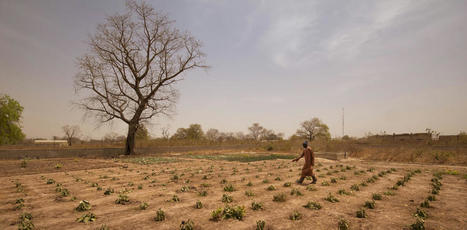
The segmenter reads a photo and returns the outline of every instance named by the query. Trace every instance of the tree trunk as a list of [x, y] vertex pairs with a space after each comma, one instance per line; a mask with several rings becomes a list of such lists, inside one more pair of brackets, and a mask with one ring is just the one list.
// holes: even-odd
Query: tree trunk
[[134, 153], [135, 140], [135, 136], [137, 128], [137, 125], [135, 124], [129, 124], [129, 127], [126, 141], [125, 148], [125, 155], [129, 155]]
[[72, 140], [73, 139], [69, 138], [67, 139], [68, 145], [68, 146], [72, 146]]

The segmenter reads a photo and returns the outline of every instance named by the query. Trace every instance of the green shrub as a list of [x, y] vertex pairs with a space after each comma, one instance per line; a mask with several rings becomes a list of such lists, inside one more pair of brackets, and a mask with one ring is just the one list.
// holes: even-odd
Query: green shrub
[[[46, 183], [49, 184], [54, 184], [55, 182], [55, 180], [50, 178], [49, 178]], [[17, 187], [18, 187], [18, 186], [17, 185]]]
[[149, 206], [149, 204], [145, 202], [144, 202], [140, 204], [139, 208], [142, 210], [146, 210]]
[[376, 204], [374, 200], [372, 201], [366, 201], [364, 205], [364, 207], [371, 209], [374, 209]]
[[337, 179], [335, 178], [331, 178], [330, 182], [331, 180], [331, 183], [337, 183]]
[[90, 222], [94, 222], [95, 221], [97, 217], [93, 213], [89, 212], [90, 213], [85, 214], [75, 220], [78, 222], [86, 223]]
[[358, 185], [357, 184], [353, 184], [351, 187], [351, 190], [358, 191], [360, 191], [360, 189]]
[[114, 193], [114, 189], [110, 188], [107, 188], [104, 193], [104, 195], [109, 195], [113, 193]]
[[188, 221], [182, 221], [180, 226], [180, 230], [193, 230], [194, 228], [194, 222], [190, 219], [186, 220]]
[[424, 219], [422, 218], [417, 218], [415, 223], [410, 226], [410, 229], [415, 230], [425, 230], [424, 223]]
[[201, 209], [203, 206], [202, 202], [198, 200], [195, 204], [195, 208], [197, 209]]
[[257, 202], [253, 201], [251, 204], [251, 209], [254, 210], [263, 210], [263, 203], [261, 202]]
[[223, 208], [219, 208], [211, 212], [211, 216], [210, 220], [214, 221], [218, 221], [222, 219], [223, 215]]
[[224, 191], [228, 192], [232, 192], [236, 190], [235, 189], [232, 184], [228, 184], [228, 185], [224, 187]]
[[294, 188], [291, 190], [291, 191], [290, 195], [303, 196], [303, 195], [298, 189]]
[[160, 208], [156, 211], [156, 215], [154, 219], [156, 221], [164, 221], [165, 219], [165, 212]]
[[80, 212], [89, 210], [91, 209], [91, 205], [89, 201], [83, 200], [81, 201], [80, 201], [78, 206], [75, 209], [75, 210]]
[[328, 196], [323, 199], [325, 200], [332, 203], [339, 202], [339, 199], [338, 199], [330, 193], [328, 193]]
[[309, 201], [306, 205], [302, 206], [309, 209], [318, 210], [322, 208], [322, 207], [319, 203], [311, 201]]
[[293, 212], [289, 217], [290, 220], [298, 220], [302, 219], [302, 215], [301, 213], [297, 211], [293, 211]]
[[245, 190], [245, 195], [248, 196], [254, 196], [255, 195], [251, 190], [247, 190], [246, 192]]
[[338, 222], [338, 230], [346, 230], [350, 229], [350, 226], [347, 220], [343, 219], [340, 219]]
[[367, 216], [366, 212], [364, 208], [361, 209], [356, 212], [356, 217], [361, 218], [366, 218]]
[[247, 185], [248, 186], [250, 187], [254, 185], [250, 182], [248, 182]]
[[243, 220], [243, 219], [245, 215], [245, 210], [244, 206], [239, 206], [231, 207], [227, 205], [227, 206], [224, 207], [223, 212], [223, 218], [226, 219], [230, 219], [230, 218], [239, 220]]
[[320, 184], [323, 186], [329, 186], [330, 185], [329, 182], [325, 181], [324, 181]]
[[222, 198], [222, 202], [226, 203], [230, 203], [233, 202], [233, 197], [229, 195], [225, 194], [223, 194]]
[[430, 203], [428, 199], [424, 200], [420, 205], [421, 207], [426, 208], [430, 208], [431, 207]]
[[280, 193], [273, 196], [273, 201], [276, 202], [285, 202], [286, 200], [286, 195], [284, 193]]
[[171, 201], [176, 202], [180, 202], [180, 198], [176, 195], [173, 195], [172, 199], [171, 200]]
[[203, 190], [204, 191], [200, 191], [199, 194], [198, 192], [199, 196], [207, 196], [208, 192], [207, 194], [207, 191]]
[[271, 191], [277, 190], [276, 189], [273, 185], [269, 185], [271, 186], [268, 186], [266, 190]]
[[130, 202], [129, 199], [129, 197], [125, 194], [121, 193], [123, 194], [119, 194], [118, 198], [115, 201], [116, 204], [120, 204], [124, 205]]
[[394, 196], [396, 194], [392, 191], [386, 191], [385, 190], [384, 195], [390, 196]]
[[287, 182], [282, 185], [285, 187], [290, 187], [291, 186], [291, 182]]
[[372, 194], [373, 201], [374, 200], [382, 200], [382, 195], [377, 193], [376, 193]]
[[275, 180], [277, 181], [281, 181], [281, 178], [280, 177], [276, 177]]
[[264, 230], [265, 228], [265, 221], [263, 220], [258, 220], [256, 223], [256, 230]]
[[428, 217], [428, 216], [427, 212], [421, 209], [417, 208], [416, 213], [413, 215], [416, 217], [422, 218], [424, 219]]

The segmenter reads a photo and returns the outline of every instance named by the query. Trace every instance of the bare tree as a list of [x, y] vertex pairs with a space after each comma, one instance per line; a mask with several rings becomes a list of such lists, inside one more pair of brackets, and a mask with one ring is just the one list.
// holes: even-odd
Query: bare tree
[[170, 135], [169, 131], [169, 127], [163, 127], [162, 130], [162, 134], [161, 132], [162, 138], [163, 138], [167, 140], [168, 138], [169, 140]]
[[181, 32], [173, 27], [173, 22], [144, 2], [127, 1], [128, 12], [107, 17], [106, 22], [97, 26], [97, 32], [89, 38], [89, 51], [78, 59], [80, 72], [76, 75], [75, 84], [77, 92], [85, 91], [84, 97], [77, 104], [87, 111], [98, 116], [102, 123], [118, 119], [128, 124], [128, 130], [125, 147], [125, 154], [133, 154], [135, 144], [135, 134], [140, 124], [149, 120], [157, 115], [169, 115], [177, 97], [173, 84], [182, 79], [184, 74], [189, 70], [208, 67], [203, 65], [205, 56], [200, 50], [201, 43], [187, 32]]
[[63, 132], [65, 133], [65, 137], [67, 140], [69, 146], [72, 146], [72, 140], [78, 136], [80, 132], [80, 130], [79, 126], [75, 125], [74, 126], [66, 125], [62, 127]]
[[312, 141], [315, 137], [320, 136], [328, 138], [330, 137], [329, 129], [327, 125], [323, 123], [320, 119], [316, 118], [312, 118], [311, 120], [308, 120], [301, 123], [300, 127], [297, 131], [296, 134], [301, 137], [305, 138], [310, 141]]
[[212, 129], [212, 128], [208, 130], [207, 131], [205, 135], [207, 140], [208, 139], [210, 141], [216, 141], [220, 138], [220, 134], [219, 130], [215, 129]]
[[248, 128], [250, 132], [251, 137], [255, 140], [258, 141], [260, 137], [264, 131], [264, 129], [263, 127], [258, 124], [260, 123], [255, 123], [250, 127]]

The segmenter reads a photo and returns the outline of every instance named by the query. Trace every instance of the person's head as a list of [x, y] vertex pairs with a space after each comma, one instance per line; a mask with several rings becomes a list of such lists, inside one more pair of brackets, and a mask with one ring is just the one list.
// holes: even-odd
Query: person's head
[[306, 142], [303, 142], [302, 146], [303, 144], [303, 148], [307, 148], [308, 146], [308, 141], [304, 141]]

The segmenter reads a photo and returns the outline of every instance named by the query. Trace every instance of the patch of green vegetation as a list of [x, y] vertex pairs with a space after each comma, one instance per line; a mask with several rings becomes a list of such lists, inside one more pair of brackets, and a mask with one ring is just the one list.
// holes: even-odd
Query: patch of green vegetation
[[292, 155], [270, 154], [267, 155], [263, 154], [228, 154], [224, 155], [185, 155], [182, 157], [198, 159], [220, 160], [230, 161], [247, 162], [263, 161], [267, 160], [286, 159], [293, 159], [297, 156]]
[[273, 201], [276, 202], [285, 202], [286, 200], [286, 195], [284, 193], [280, 193], [273, 196]]
[[376, 193], [372, 194], [373, 201], [374, 200], [382, 200], [382, 195], [378, 193]]
[[415, 223], [410, 226], [410, 229], [415, 230], [425, 230], [424, 224], [425, 222], [423, 218], [417, 218]]
[[350, 226], [347, 220], [343, 219], [340, 219], [338, 222], [338, 230], [346, 230], [350, 229]]
[[266, 222], [263, 220], [258, 220], [256, 223], [256, 230], [264, 230], [265, 228]]
[[282, 185], [285, 187], [290, 187], [292, 185], [291, 182], [287, 182]]
[[218, 221], [222, 219], [230, 219], [230, 218], [239, 220], [243, 220], [243, 219], [245, 215], [245, 210], [244, 206], [239, 206], [231, 207], [227, 205], [223, 208], [219, 208], [215, 210], [211, 213], [211, 218], [210, 220], [214, 221]]
[[267, 187], [266, 190], [271, 191], [273, 191], [277, 189], [273, 186], [275, 185], [271, 185]]
[[233, 197], [229, 195], [225, 194], [223, 194], [221, 201], [225, 203], [229, 203], [233, 202]]
[[91, 209], [91, 205], [89, 201], [85, 200], [82, 200], [75, 209], [75, 210], [80, 212], [89, 210]]
[[86, 223], [90, 222], [94, 222], [97, 218], [92, 212], [88, 212], [90, 213], [85, 214], [75, 220], [78, 222]]
[[165, 219], [165, 212], [160, 208], [156, 211], [156, 215], [154, 219], [154, 220], [158, 222], [160, 221], [164, 221]]
[[416, 217], [423, 218], [421, 219], [426, 219], [428, 216], [427, 212], [421, 209], [417, 208], [416, 213], [413, 215]]
[[121, 195], [120, 193], [118, 197], [115, 201], [116, 204], [120, 204], [124, 205], [130, 202], [129, 199], [128, 195], [127, 195], [123, 193]]
[[309, 209], [318, 210], [322, 208], [321, 204], [317, 203], [318, 202], [309, 201], [306, 205], [302, 206]]
[[364, 208], [362, 208], [356, 212], [356, 217], [359, 218], [366, 218], [367, 216], [366, 212]]
[[291, 215], [289, 217], [290, 220], [298, 220], [302, 219], [302, 215], [301, 213], [297, 211], [293, 211]]
[[291, 191], [290, 195], [303, 196], [303, 195], [298, 189], [294, 188], [291, 190]]
[[332, 203], [339, 202], [339, 199], [334, 196], [330, 193], [328, 193], [328, 196], [323, 199], [325, 200]]
[[253, 201], [251, 204], [251, 209], [256, 211], [257, 210], [263, 210], [263, 203], [261, 202], [257, 202]]
[[228, 185], [224, 187], [224, 191], [228, 192], [232, 192], [236, 190], [235, 189], [233, 185], [232, 184], [228, 184]]
[[198, 200], [195, 204], [195, 208], [197, 209], [201, 209], [203, 206], [202, 202]]
[[122, 162], [127, 163], [131, 163], [144, 165], [159, 164], [164, 164], [169, 163], [180, 162], [181, 160], [177, 158], [163, 157], [137, 157], [133, 158], [130, 158], [122, 160]]
[[186, 220], [188, 221], [182, 221], [180, 226], [180, 230], [193, 230], [194, 228], [194, 222], [190, 219]]
[[145, 202], [144, 202], [140, 204], [139, 208], [142, 210], [146, 210], [149, 206], [149, 204]]
[[374, 209], [376, 205], [375, 201], [373, 200], [371, 201], [366, 201], [364, 205], [364, 207], [371, 209]]

